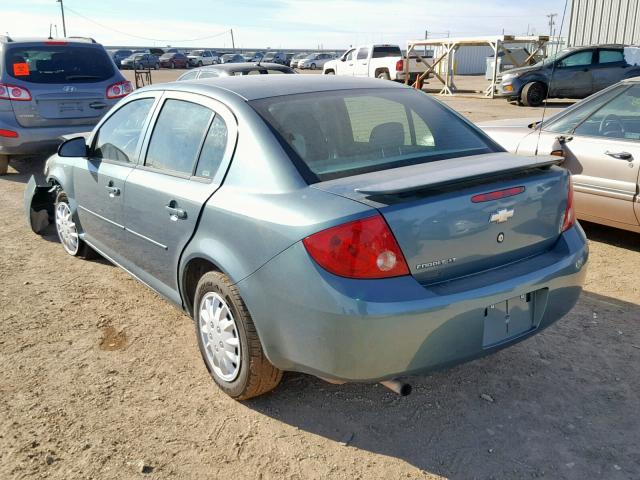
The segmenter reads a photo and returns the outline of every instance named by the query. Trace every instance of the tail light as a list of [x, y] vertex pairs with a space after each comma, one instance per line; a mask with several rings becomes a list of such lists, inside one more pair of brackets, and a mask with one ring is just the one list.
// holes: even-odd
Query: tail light
[[303, 243], [310, 256], [324, 269], [336, 275], [349, 278], [370, 279], [395, 277], [409, 274], [409, 270], [403, 255], [393, 235], [386, 222], [380, 215], [349, 222], [321, 231], [304, 239]]
[[575, 222], [575, 214], [573, 202], [573, 197], [574, 195], [572, 179], [569, 174], [569, 182], [568, 191], [567, 204], [565, 212], [561, 231], [563, 232], [567, 230], [573, 226]]
[[525, 186], [514, 187], [475, 195], [470, 198], [473, 203], [478, 203], [496, 200], [513, 196], [517, 195], [525, 191]]
[[0, 129], [0, 137], [13, 138], [18, 138], [19, 136], [18, 132], [12, 130]]
[[32, 99], [31, 95], [28, 89], [21, 87], [13, 85], [8, 84], [0, 83], [0, 99], [16, 101], [31, 101]]
[[403, 59], [401, 59], [396, 62], [396, 65], [395, 70], [399, 72], [404, 70], [404, 63]]
[[106, 97], [109, 99], [114, 99], [121, 98], [131, 93], [133, 89], [131, 81], [122, 81], [111, 85], [106, 89]]

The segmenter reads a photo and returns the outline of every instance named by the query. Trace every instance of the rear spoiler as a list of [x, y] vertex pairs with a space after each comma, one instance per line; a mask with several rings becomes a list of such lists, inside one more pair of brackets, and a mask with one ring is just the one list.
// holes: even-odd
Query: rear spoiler
[[564, 162], [564, 158], [556, 156], [527, 156], [505, 155], [500, 157], [492, 156], [487, 157], [473, 156], [442, 160], [420, 165], [420, 172], [410, 176], [404, 176], [387, 181], [359, 187], [354, 191], [366, 195], [389, 195], [400, 194], [412, 191], [438, 187], [449, 184], [472, 180], [537, 168], [547, 168], [553, 165], [558, 165]]

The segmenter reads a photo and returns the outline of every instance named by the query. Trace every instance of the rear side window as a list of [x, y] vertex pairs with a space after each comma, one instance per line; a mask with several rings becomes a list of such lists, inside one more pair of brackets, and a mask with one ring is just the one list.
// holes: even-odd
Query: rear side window
[[249, 102], [274, 129], [285, 144], [289, 146], [292, 159], [309, 183], [449, 158], [487, 153], [499, 150], [487, 138], [446, 108], [422, 93], [407, 89], [357, 89], [273, 97]]
[[196, 176], [206, 178], [213, 178], [219, 167], [226, 152], [228, 132], [226, 124], [220, 116], [216, 115], [211, 124], [204, 143], [196, 171]]
[[80, 83], [105, 81], [115, 75], [111, 60], [103, 48], [73, 45], [42, 45], [44, 46], [20, 47], [13, 47], [8, 49], [5, 54], [5, 63], [8, 74], [17, 79], [34, 83]]
[[190, 102], [172, 99], [168, 99], [164, 104], [156, 122], [148, 148], [145, 165], [160, 169], [187, 175], [192, 175], [205, 134], [209, 126], [213, 113], [209, 108]]
[[373, 51], [372, 58], [379, 58], [390, 57], [401, 56], [401, 52], [399, 47], [395, 46], [382, 46], [378, 47], [374, 47]]
[[360, 49], [357, 54], [357, 58], [358, 60], [362, 59], [366, 59], [368, 56], [369, 49], [365, 47]]
[[94, 145], [92, 157], [126, 162], [135, 161], [134, 157], [145, 121], [155, 100], [151, 98], [145, 98], [127, 103], [106, 120], [99, 130]]
[[613, 63], [624, 62], [624, 55], [622, 50], [602, 50], [602, 48], [599, 52], [599, 64]]
[[198, 71], [197, 70], [193, 70], [183, 75], [178, 79], [180, 80], [186, 80], [195, 79], [198, 73]]

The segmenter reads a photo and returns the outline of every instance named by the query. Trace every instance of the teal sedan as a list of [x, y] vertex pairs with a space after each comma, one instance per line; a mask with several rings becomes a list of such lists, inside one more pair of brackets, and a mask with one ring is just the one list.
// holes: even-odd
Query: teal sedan
[[232, 398], [248, 399], [276, 388], [284, 371], [305, 372], [333, 382], [382, 382], [405, 394], [409, 390], [394, 379], [448, 366], [497, 351], [537, 333], [570, 311], [581, 293], [588, 253], [585, 236], [574, 217], [571, 179], [558, 157], [522, 157], [508, 153], [464, 118], [424, 93], [390, 82], [359, 78], [268, 75], [185, 81], [146, 87], [127, 96], [86, 136], [66, 140], [45, 166], [46, 185], [28, 184], [25, 201], [30, 220], [50, 215], [66, 254], [86, 258], [97, 252], [193, 316], [198, 347], [215, 383]]

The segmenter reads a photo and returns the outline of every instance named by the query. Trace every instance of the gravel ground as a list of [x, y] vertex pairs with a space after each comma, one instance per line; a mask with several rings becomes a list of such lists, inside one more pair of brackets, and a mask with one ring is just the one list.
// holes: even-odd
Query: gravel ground
[[[38, 237], [26, 227], [21, 198], [29, 175], [42, 170], [42, 157], [13, 163], [10, 175], [0, 178], [2, 202], [0, 254], [0, 478], [110, 479], [139, 478], [363, 479], [400, 478], [504, 479], [523, 478], [640, 478], [640, 280], [640, 235], [592, 225], [583, 225], [590, 239], [591, 256], [585, 293], [571, 314], [539, 335], [492, 356], [426, 376], [409, 378], [415, 393], [401, 399], [379, 385], [330, 385], [310, 376], [290, 373], [273, 393], [241, 404], [228, 398], [213, 385], [200, 358], [191, 319], [119, 269], [102, 260], [84, 261], [67, 256], [53, 235]], [[529, 115], [533, 112], [497, 101], [457, 98], [446, 100], [473, 120]]]

